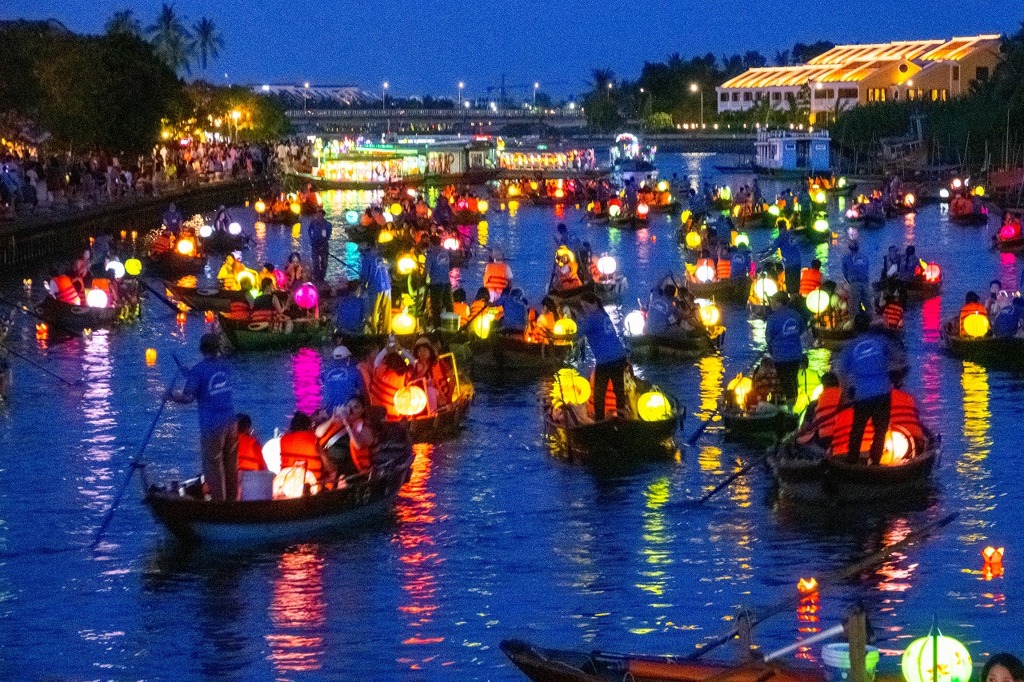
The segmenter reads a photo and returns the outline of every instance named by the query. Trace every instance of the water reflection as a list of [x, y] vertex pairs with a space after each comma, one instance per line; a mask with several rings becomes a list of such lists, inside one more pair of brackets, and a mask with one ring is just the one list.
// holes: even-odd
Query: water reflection
[[320, 405], [321, 395], [319, 380], [321, 372], [322, 359], [320, 353], [315, 349], [303, 348], [296, 352], [293, 358], [293, 386], [296, 410], [311, 414], [317, 410]]
[[[639, 571], [640, 581], [635, 586], [645, 592], [645, 597], [652, 600], [649, 604], [650, 608], [659, 609], [672, 608], [672, 604], [666, 602], [666, 587], [672, 576], [671, 566], [674, 562], [671, 551], [674, 535], [669, 531], [663, 509], [671, 496], [671, 488], [669, 478], [664, 476], [656, 479], [650, 484], [644, 494], [646, 501], [643, 513], [642, 538], [640, 553], [643, 563]], [[635, 634], [645, 634], [654, 630], [650, 628], [634, 628], [630, 630]], [[659, 614], [655, 620], [661, 620], [664, 616]]]
[[969, 544], [981, 543], [987, 539], [985, 531], [991, 523], [978, 515], [991, 508], [994, 498], [991, 481], [991, 473], [986, 463], [992, 444], [989, 434], [991, 415], [989, 401], [990, 390], [988, 370], [971, 362], [964, 362], [961, 379], [963, 391], [963, 433], [965, 448], [963, 454], [957, 459], [955, 464], [960, 484], [960, 492], [963, 503], [961, 509], [968, 514], [960, 519], [961, 525], [969, 530], [960, 536], [962, 541]]
[[315, 543], [302, 545], [284, 553], [277, 565], [278, 573], [273, 585], [273, 598], [268, 610], [273, 628], [265, 637], [270, 649], [269, 659], [278, 673], [314, 671], [322, 668], [324, 655], [324, 639], [321, 630], [326, 621], [326, 603], [324, 595], [324, 580], [325, 562], [320, 545]]
[[85, 448], [84, 459], [88, 473], [83, 478], [78, 491], [86, 498], [85, 505], [94, 510], [103, 508], [109, 498], [112, 477], [111, 460], [116, 450], [116, 432], [118, 413], [112, 403], [111, 375], [113, 368], [110, 352], [110, 341], [109, 330], [96, 330], [82, 339], [82, 374], [85, 384], [81, 405], [81, 412], [85, 426], [82, 442]]

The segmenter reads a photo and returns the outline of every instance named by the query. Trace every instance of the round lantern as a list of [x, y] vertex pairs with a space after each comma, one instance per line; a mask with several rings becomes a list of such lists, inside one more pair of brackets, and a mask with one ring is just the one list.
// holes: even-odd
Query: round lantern
[[960, 189], [963, 185], [963, 184], [962, 180], [958, 178], [954, 178], [951, 184], [954, 189]]
[[389, 211], [393, 216], [397, 216], [401, 215], [402, 211], [402, 207], [399, 203], [395, 202], [390, 205]]
[[237, 273], [235, 276], [236, 281], [240, 288], [244, 288], [245, 284], [248, 283], [250, 289], [255, 288], [256, 287], [257, 277], [256, 273], [248, 269], [246, 269]]
[[901, 669], [907, 682], [969, 682], [973, 671], [971, 657], [965, 646], [955, 639], [936, 633], [914, 640], [906, 649], [901, 660]]
[[378, 243], [382, 244], [387, 243], [393, 241], [394, 237], [394, 233], [389, 230], [382, 230], [378, 236]]
[[914, 206], [916, 202], [916, 198], [914, 194], [909, 193], [904, 196], [904, 205], [909, 208]]
[[261, 200], [257, 200], [254, 205], [256, 212], [261, 214], [266, 211], [266, 206], [265, 202]]
[[648, 422], [661, 421], [671, 418], [673, 413], [671, 403], [665, 395], [659, 391], [654, 390], [642, 394], [637, 400], [637, 410], [641, 419]]
[[345, 218], [346, 222], [350, 225], [356, 225], [359, 221], [359, 213], [354, 210], [350, 210], [345, 213]]
[[494, 314], [489, 308], [488, 310], [478, 315], [471, 325], [471, 329], [474, 334], [481, 339], [488, 339]]
[[396, 412], [400, 415], [410, 417], [418, 414], [422, 412], [426, 409], [428, 402], [426, 393], [420, 386], [414, 385], [401, 388], [394, 394], [394, 404]]
[[949, 190], [945, 188], [941, 188], [939, 193], [940, 199], [944, 200], [948, 200], [950, 196]]
[[201, 238], [206, 239], [212, 236], [213, 232], [213, 227], [207, 224], [203, 224], [199, 229], [198, 233]]
[[613, 275], [617, 269], [617, 262], [613, 256], [605, 255], [599, 258], [597, 262], [597, 268], [599, 273], [606, 276]]
[[851, 208], [847, 209], [845, 213], [846, 218], [850, 220], [854, 220], [859, 217], [859, 213], [855, 208], [851, 207]]
[[292, 213], [296, 215], [300, 215], [301, 211], [301, 205], [297, 202], [292, 202], [290, 205], [290, 209]]
[[114, 278], [118, 280], [122, 279], [124, 277], [126, 269], [122, 263], [116, 259], [106, 262], [105, 270], [111, 272]]
[[293, 498], [299, 498], [303, 496], [305, 487], [308, 483], [311, 495], [317, 493], [319, 488], [315, 475], [303, 466], [289, 466], [275, 476], [273, 483], [273, 495], [274, 499]]
[[305, 310], [310, 310], [316, 307], [318, 303], [318, 292], [316, 286], [307, 282], [298, 287], [294, 294], [294, 298], [296, 305]]
[[157, 361], [157, 350], [154, 348], [147, 348], [145, 351], [145, 362], [147, 366], [154, 366]]
[[480, 199], [477, 203], [477, 212], [481, 214], [486, 213], [489, 207], [489, 203], [484, 199]]
[[699, 282], [704, 283], [712, 282], [715, 278], [716, 272], [715, 268], [711, 265], [705, 263], [696, 268], [695, 276]]
[[826, 202], [826, 195], [824, 191], [819, 190], [814, 196], [814, 201], [817, 203], [822, 204]]
[[236, 236], [240, 235], [242, 231], [242, 226], [237, 222], [233, 222], [229, 224], [228, 229], [229, 234]]
[[733, 241], [733, 245], [737, 247], [744, 246], [750, 247], [749, 236], [745, 233], [741, 232], [737, 233]]
[[990, 324], [987, 315], [979, 313], [972, 313], [965, 317], [962, 324], [964, 332], [967, 336], [974, 338], [980, 338], [985, 336], [989, 332]]
[[636, 210], [638, 216], [642, 217], [646, 217], [649, 212], [649, 206], [645, 203], [639, 203]]
[[979, 197], [984, 197], [985, 195], [985, 190], [983, 186], [979, 185], [974, 190], [974, 194]]
[[408, 275], [416, 270], [416, 259], [411, 255], [406, 254], [400, 257], [397, 262], [396, 267], [399, 274]]
[[460, 249], [460, 243], [458, 239], [454, 237], [447, 237], [443, 242], [443, 247], [447, 250], [454, 251]]
[[645, 318], [643, 313], [637, 309], [627, 314], [624, 320], [624, 327], [625, 331], [628, 336], [643, 336], [645, 327]]
[[1001, 227], [999, 231], [999, 236], [1001, 240], [1006, 241], [1014, 239], [1018, 236], [1018, 228], [1016, 228], [1014, 224], [1010, 223]]
[[552, 403], [556, 407], [564, 404], [569, 405], [584, 405], [590, 397], [591, 393], [590, 383], [573, 368], [565, 368], [557, 372], [554, 378], [550, 395]]
[[696, 231], [689, 231], [685, 237], [685, 244], [689, 249], [694, 250], [698, 249], [701, 245], [702, 241], [700, 234]]
[[778, 292], [778, 287], [775, 281], [766, 277], [760, 277], [755, 284], [755, 294], [759, 302], [764, 303]]
[[812, 227], [815, 231], [823, 233], [829, 231], [829, 224], [827, 220], [823, 218], [818, 218], [820, 219], [815, 220]]
[[394, 316], [392, 320], [392, 331], [397, 335], [401, 336], [414, 334], [416, 330], [416, 320], [412, 315], [404, 311]]
[[90, 289], [86, 295], [86, 303], [88, 307], [95, 308], [103, 308], [107, 307], [108, 301], [108, 296], [106, 292], [101, 289]]
[[828, 310], [830, 303], [830, 298], [828, 294], [821, 289], [815, 289], [809, 292], [805, 300], [808, 310], [812, 313], [817, 315], [823, 313]]
[[883, 465], [898, 465], [904, 463], [913, 452], [913, 441], [904, 430], [899, 427], [894, 427], [886, 432], [884, 444], [883, 454], [879, 462]]
[[739, 374], [727, 384], [727, 389], [733, 392], [736, 398], [737, 405], [744, 406], [746, 396], [752, 389], [752, 379]]
[[189, 239], [182, 239], [177, 244], [176, 249], [181, 255], [190, 256], [194, 253], [195, 245], [193, 241]]
[[780, 210], [778, 206], [773, 203], [768, 209], [769, 214], [774, 217], [778, 217], [780, 214]]
[[940, 266], [936, 263], [928, 263], [924, 269], [924, 275], [926, 282], [935, 283], [941, 281], [942, 273]]
[[662, 180], [657, 183], [657, 188], [659, 192], [667, 192], [669, 188], [669, 184], [666, 180]]
[[721, 318], [719, 309], [714, 304], [701, 306], [699, 310], [701, 320], [706, 327], [713, 327], [718, 324]]
[[520, 195], [520, 188], [516, 185], [510, 185], [507, 191], [507, 195], [511, 197], [515, 197]]
[[139, 276], [142, 271], [142, 264], [140, 260], [135, 258], [130, 258], [125, 261], [124, 266], [126, 274], [135, 277]]
[[558, 320], [554, 323], [553, 330], [553, 335], [564, 337], [576, 335], [578, 328], [576, 322], [570, 318], [563, 318]]
[[619, 216], [621, 212], [621, 207], [616, 204], [611, 204], [608, 208], [608, 212], [609, 216], [614, 218]]

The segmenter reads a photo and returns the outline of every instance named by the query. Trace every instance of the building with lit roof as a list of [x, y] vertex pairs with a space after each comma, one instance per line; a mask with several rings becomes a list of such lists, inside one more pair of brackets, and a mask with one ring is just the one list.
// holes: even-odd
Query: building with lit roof
[[847, 45], [837, 46], [801, 65], [753, 68], [727, 81], [717, 88], [719, 113], [747, 111], [765, 100], [775, 109], [786, 110], [802, 105], [809, 109], [811, 122], [824, 119], [838, 111], [873, 102], [908, 100], [941, 101], [967, 93], [974, 82], [987, 80], [1000, 60], [1000, 37], [997, 33], [940, 40], [899, 41], [881, 44]]

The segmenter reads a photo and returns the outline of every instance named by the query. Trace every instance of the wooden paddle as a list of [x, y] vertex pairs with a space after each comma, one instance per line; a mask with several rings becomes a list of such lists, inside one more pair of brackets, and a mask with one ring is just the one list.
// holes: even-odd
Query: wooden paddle
[[5, 298], [0, 297], [0, 303], [11, 307], [42, 321], [47, 321], [44, 317], [24, 304], [15, 303]]
[[169, 300], [165, 295], [154, 288], [141, 278], [137, 278], [137, 281], [147, 290], [176, 313], [181, 312], [178, 306]]
[[73, 387], [81, 387], [85, 382], [80, 378], [72, 381], [49, 369], [41, 364], [18, 352], [6, 344], [0, 344], [0, 346], [16, 357], [17, 357], [39, 370], [54, 377], [66, 385]]
[[[959, 512], [953, 512], [948, 515], [930, 523], [909, 534], [902, 540], [863, 558], [844, 569], [832, 572], [818, 581], [818, 591], [846, 580], [880, 563], [892, 554], [903, 549], [921, 539], [931, 532], [938, 530], [946, 526], [958, 517]], [[798, 594], [787, 598], [766, 609], [761, 614], [752, 614], [748, 624], [752, 627], [777, 614], [792, 609], [804, 595]], [[739, 633], [739, 628], [733, 628], [730, 632], [715, 639], [683, 657], [684, 660], [698, 660], [709, 652], [734, 639]]]

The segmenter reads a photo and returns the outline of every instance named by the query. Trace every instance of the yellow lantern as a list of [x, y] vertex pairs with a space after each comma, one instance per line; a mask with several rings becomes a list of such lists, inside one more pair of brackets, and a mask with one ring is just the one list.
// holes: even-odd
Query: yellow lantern
[[572, 318], [563, 318], [556, 321], [553, 327], [553, 335], [565, 337], [575, 335], [577, 332], [577, 324]]
[[741, 232], [736, 234], [733, 240], [733, 245], [737, 247], [744, 246], [750, 247], [749, 236], [745, 233]]
[[751, 378], [743, 376], [743, 374], [739, 374], [727, 384], [727, 389], [733, 392], [736, 398], [737, 405], [744, 406], [746, 397], [752, 389], [752, 382]]
[[177, 244], [176, 249], [181, 255], [190, 256], [194, 253], [195, 245], [191, 239], [181, 239]]
[[819, 190], [814, 196], [814, 201], [817, 203], [822, 204], [826, 202], [826, 195], [824, 191]]
[[975, 187], [974, 192], [975, 195], [979, 197], [984, 197], [985, 195], [985, 190], [983, 186], [979, 185], [979, 186]]
[[681, 223], [685, 224], [689, 221], [692, 216], [691, 212], [688, 208], [682, 211], [680, 218], [681, 218]]
[[301, 211], [301, 205], [297, 202], [292, 202], [290, 205], [290, 209], [294, 215], [300, 215]]
[[562, 405], [583, 405], [589, 400], [591, 393], [590, 383], [574, 369], [566, 368], [558, 371], [555, 375], [550, 395], [553, 406], [558, 407]]
[[397, 216], [401, 215], [402, 211], [402, 207], [399, 203], [395, 202], [390, 205], [389, 210], [392, 215], [397, 217]]
[[621, 212], [621, 207], [617, 204], [611, 204], [608, 208], [608, 212], [609, 216], [614, 218], [619, 216]]
[[403, 275], [408, 275], [415, 271], [417, 264], [415, 258], [412, 256], [407, 254], [399, 258], [396, 266], [399, 273]]
[[157, 361], [157, 352], [155, 348], [147, 348], [145, 352], [145, 361], [147, 366], [154, 366]]
[[124, 262], [125, 272], [129, 275], [135, 277], [140, 275], [142, 271], [142, 264], [140, 260], [135, 258], [129, 258]]
[[768, 213], [774, 217], [778, 217], [780, 214], [780, 210], [778, 206], [773, 203], [768, 209]]
[[486, 213], [489, 207], [489, 203], [484, 199], [480, 199], [477, 203], [477, 207], [478, 213], [482, 214]]
[[257, 277], [257, 273], [250, 269], [246, 269], [237, 273], [235, 276], [236, 281], [241, 289], [245, 288], [245, 283], [248, 282], [250, 290], [256, 287]]
[[820, 219], [815, 220], [812, 227], [815, 231], [823, 233], [829, 231], [829, 224], [827, 220], [823, 218], [818, 218]]
[[701, 320], [706, 327], [714, 327], [720, 322], [720, 310], [713, 304], [701, 306], [699, 310]]
[[305, 485], [309, 484], [310, 494], [317, 494], [319, 487], [315, 475], [303, 466], [291, 466], [285, 468], [275, 476], [273, 483], [273, 495], [274, 499], [299, 498], [303, 496]]
[[410, 385], [398, 390], [394, 396], [394, 404], [396, 412], [400, 415], [410, 417], [421, 413], [426, 409], [428, 402], [426, 393], [419, 385]]
[[907, 682], [969, 682], [973, 671], [973, 664], [970, 654], [964, 645], [953, 638], [944, 636], [939, 633], [931, 633], [927, 636], [914, 640], [906, 649], [901, 660], [901, 669]]
[[671, 418], [673, 414], [672, 406], [666, 395], [656, 390], [652, 390], [641, 395], [637, 400], [637, 410], [641, 419], [648, 422], [661, 421]]
[[880, 464], [885, 465], [899, 465], [903, 463], [907, 460], [913, 449], [913, 443], [904, 430], [896, 427], [886, 431], [883, 454], [880, 460]]
[[261, 200], [257, 200], [254, 205], [256, 212], [261, 214], [266, 211], [266, 206], [265, 202]]
[[389, 230], [382, 230], [378, 236], [378, 243], [387, 243], [393, 241], [395, 235]]
[[702, 241], [700, 234], [696, 231], [689, 231], [685, 237], [685, 244], [689, 249], [694, 250], [700, 248]]
[[758, 301], [763, 304], [778, 292], [778, 287], [775, 281], [767, 277], [761, 277], [757, 279], [754, 287], [755, 295]]
[[507, 191], [507, 195], [511, 197], [515, 197], [520, 195], [520, 190], [518, 186], [513, 184], [509, 186]]
[[966, 335], [973, 338], [980, 338], [985, 336], [989, 332], [990, 324], [987, 315], [979, 312], [975, 312], [965, 317], [962, 323], [963, 330]]
[[478, 315], [472, 323], [471, 328], [472, 332], [481, 339], [488, 339], [494, 315], [493, 309], [489, 309]]
[[800, 578], [797, 585], [798, 591], [802, 594], [809, 594], [818, 591], [818, 583], [815, 577], [809, 578]]
[[669, 188], [669, 184], [666, 180], [662, 180], [657, 183], [657, 188], [659, 192], [667, 192]]
[[830, 303], [830, 298], [828, 294], [821, 289], [815, 289], [809, 292], [805, 300], [808, 310], [812, 313], [817, 315], [823, 313], [828, 310]]
[[392, 330], [395, 334], [400, 336], [409, 335], [415, 333], [417, 325], [416, 319], [406, 311], [403, 311], [393, 317], [392, 322]]

